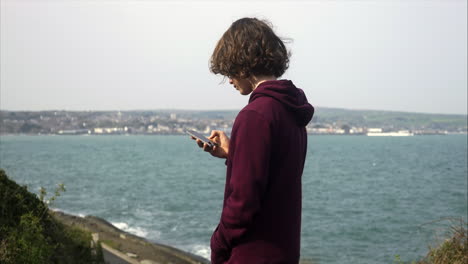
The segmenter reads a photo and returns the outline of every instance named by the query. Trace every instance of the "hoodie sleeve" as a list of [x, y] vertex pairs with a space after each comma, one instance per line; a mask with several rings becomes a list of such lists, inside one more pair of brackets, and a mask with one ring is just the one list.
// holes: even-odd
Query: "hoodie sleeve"
[[229, 257], [231, 250], [248, 231], [257, 212], [259, 211], [268, 181], [271, 140], [271, 132], [269, 123], [258, 113], [250, 110], [240, 112], [236, 120], [236, 124], [233, 129], [228, 163], [232, 163], [231, 170], [231, 176], [228, 185], [229, 192], [225, 199], [221, 220], [211, 239], [212, 255], [213, 264], [221, 263]]

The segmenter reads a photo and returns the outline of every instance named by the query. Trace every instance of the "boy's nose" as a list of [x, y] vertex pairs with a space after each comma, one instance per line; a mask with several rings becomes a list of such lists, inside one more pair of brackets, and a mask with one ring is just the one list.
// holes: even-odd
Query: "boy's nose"
[[231, 79], [229, 79], [229, 83], [232, 84], [233, 84], [233, 80]]

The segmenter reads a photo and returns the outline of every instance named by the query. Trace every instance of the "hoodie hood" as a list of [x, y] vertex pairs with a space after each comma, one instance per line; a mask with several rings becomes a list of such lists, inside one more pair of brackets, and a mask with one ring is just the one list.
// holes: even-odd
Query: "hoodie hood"
[[290, 80], [276, 80], [272, 81], [267, 81], [260, 83], [250, 96], [249, 103], [260, 97], [266, 96], [271, 97], [283, 104], [288, 111], [292, 112], [296, 120], [297, 124], [301, 126], [305, 126], [309, 123], [313, 116], [314, 112], [314, 107], [308, 103], [307, 99], [303, 91], [295, 86]]

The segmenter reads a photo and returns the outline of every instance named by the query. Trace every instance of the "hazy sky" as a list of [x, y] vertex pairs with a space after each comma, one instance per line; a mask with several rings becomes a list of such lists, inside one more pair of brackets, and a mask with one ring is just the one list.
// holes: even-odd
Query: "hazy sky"
[[220, 76], [211, 74], [208, 69], [209, 58], [217, 41], [232, 22], [241, 17], [253, 16], [270, 20], [279, 36], [292, 38], [293, 42], [288, 45], [292, 52], [290, 68], [282, 78], [290, 79], [305, 91], [311, 104], [320, 107], [331, 107], [440, 113], [467, 114], [467, 1], [445, 0], [307, 1], [193, 1], [43, 0], [1, 0], [1, 65], [0, 110], [122, 110], [145, 109], [240, 109], [247, 103], [248, 97], [242, 96]]

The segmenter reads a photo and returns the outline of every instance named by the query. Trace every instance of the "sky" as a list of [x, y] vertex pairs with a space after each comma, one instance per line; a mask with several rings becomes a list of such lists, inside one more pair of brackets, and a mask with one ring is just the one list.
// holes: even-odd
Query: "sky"
[[271, 1], [220, 1], [70, 0], [0, 0], [0, 110], [127, 110], [180, 109], [206, 110], [225, 109], [239, 110], [247, 104], [249, 96], [242, 96], [221, 76], [209, 72], [209, 59], [216, 43], [232, 22], [244, 16], [270, 20], [279, 36], [290, 39], [286, 45], [292, 54], [289, 70], [280, 78], [292, 80], [296, 86], [304, 90], [311, 104], [317, 107], [325, 107], [431, 113], [467, 114], [467, 0], [397, 0]]

